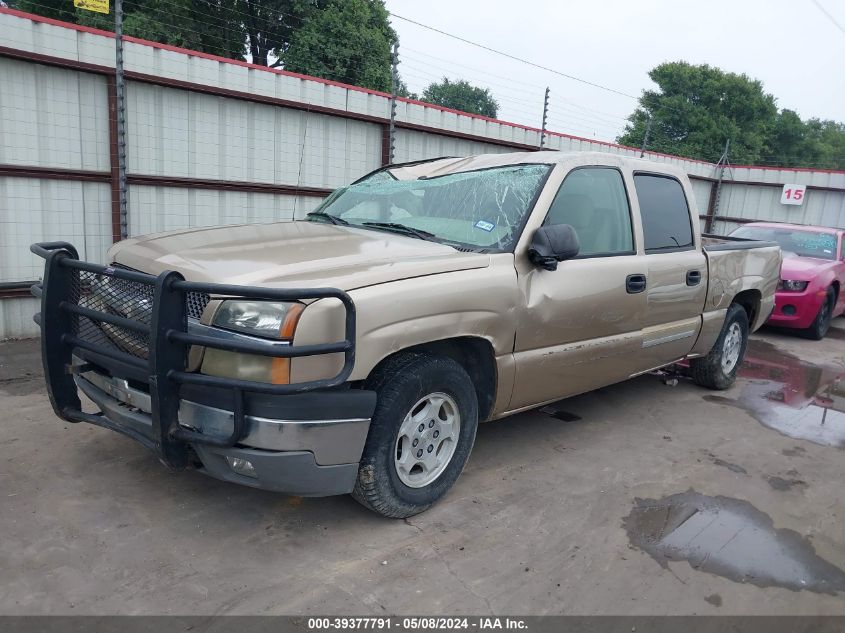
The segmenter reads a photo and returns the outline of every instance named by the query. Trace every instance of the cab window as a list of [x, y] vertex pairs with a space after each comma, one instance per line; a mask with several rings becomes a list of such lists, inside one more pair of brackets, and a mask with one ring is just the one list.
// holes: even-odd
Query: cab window
[[693, 248], [693, 236], [689, 210], [684, 192], [680, 182], [671, 177], [648, 174], [634, 174], [635, 187], [639, 203], [644, 235], [644, 245], [646, 254], [687, 250]]
[[629, 203], [621, 173], [617, 169], [608, 167], [584, 167], [575, 169], [566, 176], [551, 205], [544, 225], [570, 224], [575, 230], [580, 244], [579, 257], [623, 255], [634, 253], [632, 225]]

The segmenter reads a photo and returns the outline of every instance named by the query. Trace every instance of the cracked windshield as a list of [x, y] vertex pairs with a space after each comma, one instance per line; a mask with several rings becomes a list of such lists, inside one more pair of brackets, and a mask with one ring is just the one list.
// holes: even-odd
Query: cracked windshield
[[513, 246], [521, 226], [551, 166], [543, 164], [531, 164], [481, 170], [413, 180], [398, 180], [387, 171], [382, 171], [334, 193], [314, 215], [326, 214], [352, 225], [375, 229], [395, 230], [419, 237], [462, 247], [505, 250]]

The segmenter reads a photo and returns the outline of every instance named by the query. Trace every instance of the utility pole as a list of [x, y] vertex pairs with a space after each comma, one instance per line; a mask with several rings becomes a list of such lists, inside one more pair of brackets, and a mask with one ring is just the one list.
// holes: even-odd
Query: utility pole
[[128, 237], [127, 204], [126, 155], [126, 115], [123, 49], [123, 0], [115, 0], [115, 38], [116, 46], [115, 75], [117, 131], [118, 186], [120, 226], [120, 236], [122, 240]]
[[713, 217], [715, 217], [718, 213], [721, 194], [721, 188], [724, 175], [726, 168], [730, 169], [729, 155], [730, 143], [730, 139], [726, 140], [725, 148], [717, 164], [718, 173], [716, 187], [716, 193]]
[[721, 195], [722, 183], [726, 169], [731, 169], [729, 158], [730, 139], [727, 139], [724, 150], [716, 166], [716, 179], [715, 187], [712, 193], [705, 223], [705, 232], [710, 234], [714, 221], [718, 214]]
[[546, 129], [547, 123], [547, 118], [549, 102], [549, 87], [546, 87], [545, 92], [543, 112], [542, 121], [540, 141], [540, 148], [544, 148], [545, 144]]
[[640, 158], [643, 158], [649, 141], [652, 124], [652, 116], [650, 113], [649, 115], [641, 149]]
[[390, 112], [389, 135], [389, 163], [393, 164], [395, 157], [395, 123], [397, 104], [398, 78], [398, 65], [399, 61], [398, 56], [399, 44], [397, 40], [393, 45], [391, 68], [391, 95]]

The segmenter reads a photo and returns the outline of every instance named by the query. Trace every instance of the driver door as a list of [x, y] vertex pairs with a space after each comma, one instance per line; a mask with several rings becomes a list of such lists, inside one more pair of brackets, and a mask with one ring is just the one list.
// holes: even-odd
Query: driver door
[[642, 370], [642, 329], [646, 314], [647, 300], [645, 281], [647, 266], [644, 255], [638, 252], [635, 228], [625, 177], [618, 168], [600, 166], [586, 166], [573, 169], [565, 178], [549, 209], [543, 224], [571, 224], [579, 235], [580, 249], [578, 257], [559, 263], [556, 271], [541, 270], [521, 260], [517, 262], [518, 282], [524, 301], [519, 309], [515, 342], [515, 382], [509, 410], [521, 409], [577, 394], [625, 379]]

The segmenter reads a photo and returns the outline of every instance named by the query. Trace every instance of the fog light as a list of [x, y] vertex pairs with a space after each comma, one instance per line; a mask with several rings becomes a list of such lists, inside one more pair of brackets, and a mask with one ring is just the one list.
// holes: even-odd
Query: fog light
[[797, 310], [795, 306], [791, 304], [788, 304], [782, 307], [782, 313], [788, 316], [792, 316], [796, 314]]
[[258, 478], [254, 468], [254, 467], [250, 461], [242, 458], [227, 456], [226, 459], [228, 464], [232, 471], [238, 474], [249, 477]]

